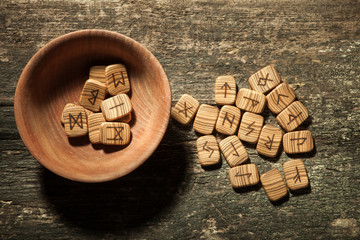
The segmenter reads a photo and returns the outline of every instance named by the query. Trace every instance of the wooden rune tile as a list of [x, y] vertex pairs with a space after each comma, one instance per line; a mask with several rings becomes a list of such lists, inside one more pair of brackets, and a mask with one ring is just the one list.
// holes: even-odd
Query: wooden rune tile
[[265, 125], [262, 129], [259, 138], [256, 149], [259, 154], [269, 157], [275, 157], [278, 153], [279, 148], [281, 144], [283, 133], [281, 129], [269, 125]]
[[130, 141], [130, 137], [131, 133], [130, 131], [130, 127], [127, 123], [111, 122], [105, 122], [100, 125], [100, 141], [102, 144], [109, 145], [127, 145]]
[[252, 89], [256, 91], [264, 94], [274, 88], [281, 83], [281, 78], [279, 74], [276, 70], [272, 65], [270, 65], [260, 70], [254, 74], [250, 76], [249, 80], [248, 80], [250, 85]]
[[230, 135], [234, 135], [238, 127], [241, 115], [241, 113], [240, 109], [234, 106], [233, 106], [226, 105], [221, 108], [219, 116], [217, 120], [216, 126], [216, 130], [221, 133], [223, 134]]
[[215, 100], [216, 104], [221, 105], [231, 105], [235, 103], [236, 95], [236, 81], [234, 77], [230, 76], [220, 76], [216, 78], [215, 85]]
[[119, 119], [131, 113], [132, 109], [132, 105], [129, 97], [125, 94], [120, 94], [107, 99], [102, 102], [101, 108], [106, 120], [111, 121]]
[[256, 165], [254, 164], [243, 164], [245, 165], [236, 166], [232, 168], [230, 168], [229, 172], [229, 176], [231, 184], [233, 188], [238, 188], [250, 186], [258, 184], [260, 180], [258, 170]]
[[75, 137], [87, 135], [88, 131], [87, 116], [85, 110], [82, 106], [72, 106], [74, 107], [69, 107], [64, 110], [64, 115], [63, 113], [64, 118], [64, 122], [65, 132], [68, 137]]
[[236, 106], [242, 110], [251, 112], [256, 113], [261, 113], [264, 109], [266, 101], [266, 98], [264, 94], [248, 89], [243, 88], [239, 90], [236, 100]]
[[293, 89], [286, 83], [281, 83], [266, 96], [268, 106], [271, 111], [276, 114], [280, 113], [283, 110], [288, 106], [296, 99], [296, 95]]
[[221, 150], [230, 167], [234, 167], [243, 163], [247, 160], [248, 160], [248, 154], [245, 148], [238, 137], [234, 135], [226, 138], [222, 140], [219, 144]]
[[198, 138], [196, 142], [197, 150], [198, 155], [200, 164], [203, 166], [208, 166], [218, 164], [220, 161], [220, 152], [217, 140], [214, 135], [206, 135]]
[[128, 114], [116, 120], [116, 122], [118, 122], [129, 123], [132, 119], [131, 113]]
[[293, 154], [309, 152], [314, 149], [314, 144], [312, 134], [309, 130], [304, 130], [302, 131], [297, 131], [286, 133], [283, 137], [283, 143], [284, 151], [289, 154]]
[[130, 91], [130, 82], [128, 76], [128, 74], [126, 68], [123, 64], [113, 64], [115, 65], [110, 65], [106, 67], [105, 72], [106, 79], [108, 91], [110, 95], [116, 95], [120, 94], [127, 93]]
[[199, 108], [194, 121], [193, 128], [196, 132], [207, 135], [211, 134], [213, 132], [219, 113], [219, 111], [217, 107], [211, 106], [206, 104], [202, 104]]
[[253, 144], [257, 142], [264, 122], [264, 117], [260, 115], [249, 112], [245, 112], [243, 116], [241, 121], [240, 126], [238, 133], [238, 137], [242, 140]]
[[100, 107], [102, 102], [105, 98], [106, 92], [106, 85], [96, 80], [90, 79], [85, 82], [79, 101], [81, 105], [85, 108], [90, 110], [94, 112], [96, 112], [100, 111]]
[[172, 109], [171, 114], [172, 118], [179, 122], [180, 123], [185, 125], [189, 123], [194, 117], [200, 105], [198, 101], [194, 98], [188, 94], [184, 94]]
[[64, 123], [64, 112], [66, 108], [67, 110], [67, 108], [76, 106], [76, 104], [72, 103], [67, 103], [63, 109], [62, 114], [61, 112], [60, 120], [63, 125]]
[[309, 183], [309, 181], [306, 169], [304, 164], [302, 160], [298, 159], [293, 160], [289, 161], [283, 163], [283, 170], [286, 182], [287, 185], [290, 190], [294, 191], [299, 189], [308, 187]]
[[288, 192], [284, 181], [279, 170], [277, 169], [273, 169], [261, 175], [260, 179], [263, 187], [270, 201], [275, 201], [279, 200], [284, 197], [287, 196]]
[[102, 113], [93, 113], [95, 114], [91, 114], [88, 118], [89, 140], [90, 139], [91, 144], [96, 144], [100, 143], [100, 125], [106, 121]]
[[92, 66], [89, 71], [89, 79], [91, 79], [96, 80], [106, 85], [106, 83], [105, 70], [106, 66]]
[[299, 101], [295, 101], [282, 111], [276, 118], [276, 119], [280, 125], [285, 131], [289, 132], [294, 130], [295, 129], [308, 118], [308, 111], [303, 104]]

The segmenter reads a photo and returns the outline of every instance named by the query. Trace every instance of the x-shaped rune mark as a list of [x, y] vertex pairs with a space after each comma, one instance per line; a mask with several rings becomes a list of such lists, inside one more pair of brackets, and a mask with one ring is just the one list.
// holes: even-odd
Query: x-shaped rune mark
[[187, 110], [192, 109], [190, 108], [194, 108], [192, 106], [187, 108], [186, 103], [185, 101], [184, 103], [184, 109], [183, 110], [179, 110], [179, 113], [184, 112], [185, 117], [187, 117]]
[[124, 127], [106, 127], [109, 128], [113, 128], [115, 130], [115, 134], [114, 138], [109, 138], [106, 140], [118, 140], [122, 141], [123, 139], [120, 135], [121, 132], [123, 131]]
[[265, 78], [260, 77], [262, 78], [259, 78], [257, 85], [260, 86], [265, 86], [267, 83], [267, 81], [274, 81], [272, 79], [268, 79], [269, 75], [269, 74], [268, 72]]
[[[70, 126], [70, 130], [71, 130], [75, 127], [76, 123], [80, 128], [83, 128], [82, 113], [80, 112], [77, 116], [76, 120], [73, 115], [70, 113], [69, 112]], [[80, 124], [79, 121], [79, 117], [80, 119]], [[73, 120], [73, 124], [72, 122]]]

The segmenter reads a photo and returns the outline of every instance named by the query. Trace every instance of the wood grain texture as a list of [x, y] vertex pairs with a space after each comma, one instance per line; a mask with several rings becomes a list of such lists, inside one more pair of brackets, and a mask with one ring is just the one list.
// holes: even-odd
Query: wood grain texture
[[301, 159], [294, 159], [296, 160], [291, 160], [283, 163], [283, 170], [287, 186], [289, 189], [295, 191], [309, 186], [309, 181], [305, 165]]
[[282, 130], [276, 127], [267, 124], [263, 126], [263, 127], [260, 134], [256, 148], [257, 152], [262, 155], [269, 157], [276, 157], [279, 151], [279, 148], [281, 145], [283, 134]]
[[299, 101], [295, 101], [286, 108], [279, 114], [277, 115], [276, 119], [282, 128], [287, 132], [292, 131], [302, 124], [308, 117], [309, 115], [308, 111], [304, 105]]
[[196, 115], [193, 125], [193, 129], [197, 132], [203, 134], [207, 134], [207, 135], [212, 133], [215, 127], [219, 112], [218, 108], [205, 104], [201, 104]]
[[85, 110], [82, 106], [73, 106], [65, 109], [63, 114], [64, 118], [64, 126], [65, 132], [68, 137], [78, 137], [82, 136], [87, 135], [88, 131], [88, 127], [87, 116]]
[[237, 95], [236, 102], [236, 106], [242, 110], [251, 112], [256, 113], [258, 114], [263, 112], [266, 102], [266, 98], [264, 94], [248, 89], [244, 88], [240, 89]]
[[106, 85], [107, 83], [105, 75], [105, 70], [106, 66], [91, 66], [89, 72], [89, 79], [92, 79], [100, 82]]
[[222, 140], [219, 144], [221, 151], [222, 152], [230, 167], [234, 167], [239, 165], [247, 161], [248, 159], [248, 155], [247, 151], [237, 136], [233, 135], [226, 138]]
[[314, 141], [312, 135], [312, 133], [308, 130], [304, 130], [300, 131], [297, 131], [291, 132], [284, 134], [283, 139], [283, 147], [285, 152], [289, 154], [305, 153], [308, 152], [312, 151], [314, 147]]
[[83, 107], [91, 111], [95, 112], [99, 112], [100, 110], [101, 104], [104, 99], [105, 99], [106, 95], [106, 89], [107, 91], [106, 85], [96, 80], [90, 79], [85, 82], [82, 92], [81, 93], [81, 94], [79, 102]]
[[229, 172], [229, 176], [231, 184], [233, 188], [239, 188], [251, 186], [255, 185], [259, 183], [260, 179], [257, 167], [255, 164], [243, 164], [245, 165], [236, 166], [232, 168], [230, 168]]
[[215, 91], [214, 95], [216, 104], [221, 105], [233, 105], [235, 102], [237, 89], [236, 85], [236, 81], [234, 77], [232, 76], [220, 76], [216, 78], [215, 83]]
[[127, 70], [124, 64], [114, 64], [107, 66], [105, 69], [106, 85], [110, 94], [113, 95], [125, 94], [129, 92], [131, 88], [130, 83], [129, 77], [127, 71]]
[[265, 94], [274, 88], [281, 83], [281, 78], [279, 74], [274, 67], [275, 66], [269, 65], [256, 72], [255, 74], [251, 75], [248, 81], [252, 89], [261, 93]]
[[198, 110], [200, 105], [198, 101], [194, 98], [188, 94], [184, 94], [175, 105], [172, 109], [171, 113], [171, 117], [176, 120], [180, 123], [185, 125], [190, 123], [190, 122], [195, 116]]
[[131, 139], [131, 134], [130, 127], [127, 123], [111, 122], [102, 122], [100, 126], [100, 141], [102, 144], [109, 145], [128, 145]]
[[68, 103], [64, 106], [63, 110], [60, 115], [60, 120], [61, 124], [64, 124], [65, 120], [64, 122], [64, 113], [65, 109], [69, 108], [70, 107], [76, 106], [76, 104], [72, 103]]
[[267, 95], [266, 94], [267, 105], [270, 110], [274, 113], [277, 114], [284, 110], [287, 106], [288, 106], [296, 99], [296, 95], [294, 90], [286, 83], [281, 83]]
[[131, 113], [133, 109], [131, 101], [127, 94], [120, 94], [115, 96], [114, 96], [103, 101], [102, 102], [101, 106], [101, 110], [104, 116], [107, 121], [113, 121], [122, 118], [127, 115]]
[[199, 161], [202, 166], [209, 166], [218, 164], [221, 160], [219, 146], [216, 137], [212, 135], [206, 135], [200, 137], [196, 140], [196, 144]]
[[238, 133], [238, 137], [242, 140], [253, 144], [257, 143], [260, 133], [264, 123], [264, 117], [260, 115], [249, 112], [245, 112], [241, 120], [241, 121]]
[[270, 201], [277, 201], [283, 198], [288, 195], [288, 191], [282, 176], [279, 170], [277, 169], [273, 169], [271, 170], [266, 172], [262, 174], [260, 178], [261, 182], [262, 185]]
[[236, 132], [238, 128], [241, 116], [241, 113], [240, 109], [234, 106], [233, 106], [226, 105], [221, 108], [215, 127], [217, 132], [227, 135], [234, 135]]
[[100, 127], [102, 123], [106, 122], [106, 121], [102, 113], [95, 113], [88, 116], [88, 122], [89, 138], [91, 143], [94, 144], [99, 144], [100, 142]]

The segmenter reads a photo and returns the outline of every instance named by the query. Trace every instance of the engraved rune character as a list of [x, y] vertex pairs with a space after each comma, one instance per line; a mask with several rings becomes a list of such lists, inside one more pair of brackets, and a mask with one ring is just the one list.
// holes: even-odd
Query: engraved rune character
[[91, 93], [92, 97], [88, 99], [91, 104], [94, 105], [98, 95], [99, 91], [98, 89], [96, 90], [92, 90]]
[[302, 113], [301, 111], [299, 114], [295, 116], [291, 114], [289, 114], [289, 122], [286, 124], [288, 125], [299, 117]]
[[209, 141], [206, 141], [203, 147], [203, 150], [210, 152], [211, 149], [211, 152], [209, 156], [207, 157], [210, 158], [214, 151], [215, 150], [211, 148], [207, 146], [206, 146], [208, 142]]
[[231, 88], [227, 83], [226, 81], [225, 83], [221, 88], [221, 89], [225, 88], [224, 98], [226, 98], [227, 90], [227, 89], [231, 89]]
[[278, 97], [277, 101], [277, 105], [278, 105], [280, 101], [280, 97], [284, 97], [288, 98], [288, 96], [283, 94], [279, 94]]
[[118, 104], [108, 109], [110, 110], [123, 105], [125, 103], [121, 103], [119, 104]]
[[[78, 125], [81, 128], [83, 128], [82, 113], [80, 112], [77, 116], [75, 120], [74, 116], [70, 113], [69, 114], [70, 126], [70, 130], [71, 130], [76, 126], [74, 125]], [[80, 123], [79, 121], [80, 118]]]
[[115, 130], [115, 134], [114, 138], [107, 138], [107, 140], [118, 140], [122, 141], [123, 139], [120, 135], [120, 134], [124, 128], [125, 127], [106, 127], [109, 128], [113, 128]]
[[121, 76], [121, 78], [116, 82], [115, 76], [114, 72], [112, 75], [115, 88], [119, 85], [120, 82], [122, 85], [125, 85], [125, 79], [123, 75], [123, 72], [120, 72]]
[[269, 136], [266, 137], [270, 140], [269, 141], [265, 143], [265, 146], [270, 150], [271, 150], [274, 139], [275, 134], [274, 133], [272, 137], [271, 140]]
[[246, 136], [252, 133], [252, 132], [256, 129], [252, 128], [252, 126], [255, 122], [256, 121], [253, 122], [246, 128], [251, 130], [247, 133], [246, 133], [245, 137]]
[[187, 108], [186, 103], [185, 101], [184, 104], [184, 109], [183, 110], [179, 110], [179, 114], [180, 112], [184, 112], [185, 117], [187, 117], [187, 110], [188, 110], [194, 107], [192, 107], [192, 106]]
[[239, 155], [233, 143], [231, 141], [230, 143], [232, 146], [235, 152], [234, 154], [233, 152], [233, 155], [239, 157]]
[[260, 86], [265, 86], [267, 83], [267, 81], [274, 81], [272, 79], [268, 79], [269, 75], [269, 74], [268, 72], [265, 78], [259, 78], [257, 85]]
[[231, 129], [235, 116], [234, 114], [231, 121], [230, 120], [228, 117], [228, 112], [226, 112], [225, 115], [224, 119], [222, 123], [223, 126], [225, 122], [226, 119], [230, 124], [230, 127]]
[[[307, 138], [294, 138], [289, 140], [293, 141], [298, 140], [300, 141], [297, 143], [297, 145], [303, 145]], [[299, 140], [301, 140], [303, 141], [301, 141]]]
[[248, 176], [249, 179], [252, 174], [252, 173], [239, 174], [241, 173], [239, 172], [234, 176], [239, 177], [244, 176]]
[[251, 102], [252, 100], [252, 107], [255, 107], [259, 102], [259, 101], [246, 97], [243, 98], [250, 100]]
[[301, 182], [301, 180], [298, 168], [296, 165], [296, 170], [297, 174], [294, 176], [293, 180], [295, 180], [295, 184], [299, 179], [299, 182]]

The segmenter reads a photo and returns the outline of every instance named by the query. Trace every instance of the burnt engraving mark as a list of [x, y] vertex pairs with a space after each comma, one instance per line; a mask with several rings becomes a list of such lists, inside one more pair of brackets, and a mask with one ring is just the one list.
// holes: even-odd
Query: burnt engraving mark
[[262, 78], [259, 78], [257, 85], [260, 86], [265, 86], [267, 83], [267, 81], [272, 81], [274, 80], [267, 78], [269, 77], [269, 73], [268, 72], [265, 78], [260, 77]]
[[75, 120], [75, 118], [70, 112], [69, 114], [70, 126], [70, 130], [71, 130], [76, 126], [74, 125], [78, 125], [82, 130], [83, 128], [82, 113], [80, 112], [77, 116]]
[[265, 146], [270, 150], [271, 150], [274, 139], [275, 134], [273, 134], [271, 140], [269, 136], [266, 137], [270, 140], [269, 141], [265, 143]]
[[186, 104], [186, 102], [184, 102], [184, 109], [180, 110], [179, 109], [179, 113], [184, 112], [185, 117], [187, 117], [187, 110], [191, 109], [192, 108], [194, 107], [190, 106], [192, 107], [187, 107]]
[[226, 97], [228, 88], [230, 91], [231, 88], [227, 83], [226, 81], [223, 86], [222, 85], [221, 89], [225, 89], [224, 96], [225, 99]]
[[297, 181], [301, 182], [300, 174], [297, 166], [296, 165], [296, 170], [297, 174], [294, 176], [293, 181], [294, 179], [296, 184]]
[[122, 141], [123, 139], [120, 134], [121, 134], [122, 130], [123, 132], [124, 127], [106, 127], [109, 128], [113, 128], [115, 130], [115, 134], [114, 138], [107, 138], [107, 140], [118, 140]]
[[286, 124], [288, 125], [299, 117], [302, 113], [301, 111], [299, 114], [295, 116], [291, 114], [289, 114], [289, 122]]
[[279, 104], [281, 96], [282, 97], [286, 98], [284, 97], [288, 98], [289, 96], [283, 94], [279, 94], [278, 97], [277, 102], [277, 106]]
[[230, 120], [228, 117], [228, 112], [226, 112], [225, 115], [224, 119], [222, 123], [222, 125], [224, 125], [226, 120], [230, 123], [230, 128], [231, 128], [234, 121], [235, 115], [233, 115], [231, 121]]
[[233, 152], [233, 155], [239, 157], [239, 155], [233, 143], [231, 141], [230, 143], [232, 146], [235, 152], [234, 154]]
[[255, 107], [259, 102], [259, 101], [252, 99], [248, 97], [243, 97], [246, 99], [250, 100], [252, 103], [252, 107]]
[[211, 157], [214, 151], [215, 150], [207, 146], [208, 141], [206, 141], [203, 147], [203, 151], [204, 150], [211, 153], [210, 154], [208, 157], [209, 159]]
[[114, 107], [109, 108], [109, 110], [110, 110], [123, 105], [125, 103], [121, 103], [119, 104], [112, 106]]
[[250, 131], [246, 133], [246, 135], [244, 136], [246, 136], [252, 133], [255, 129], [256, 128], [252, 128], [252, 126], [255, 122], [255, 121], [251, 123], [247, 128], [248, 129], [250, 129]]
[[119, 78], [117, 82], [115, 76], [114, 72], [112, 75], [113, 79], [113, 81], [115, 88], [119, 85], [120, 82], [122, 85], [125, 85], [125, 79], [123, 73], [124, 72], [119, 72], [121, 73], [116, 75], [119, 75], [121, 75], [121, 77], [119, 76]]
[[99, 91], [98, 89], [96, 90], [92, 90], [91, 93], [92, 97], [88, 99], [91, 104], [94, 105], [96, 101]]
[[303, 145], [307, 138], [294, 138], [289, 140], [294, 141], [298, 140], [299, 142], [298, 141], [297, 145]]
[[252, 174], [252, 173], [239, 174], [241, 173], [239, 172], [238, 172], [235, 176], [236, 177], [238, 177], [247, 176], [249, 179]]

